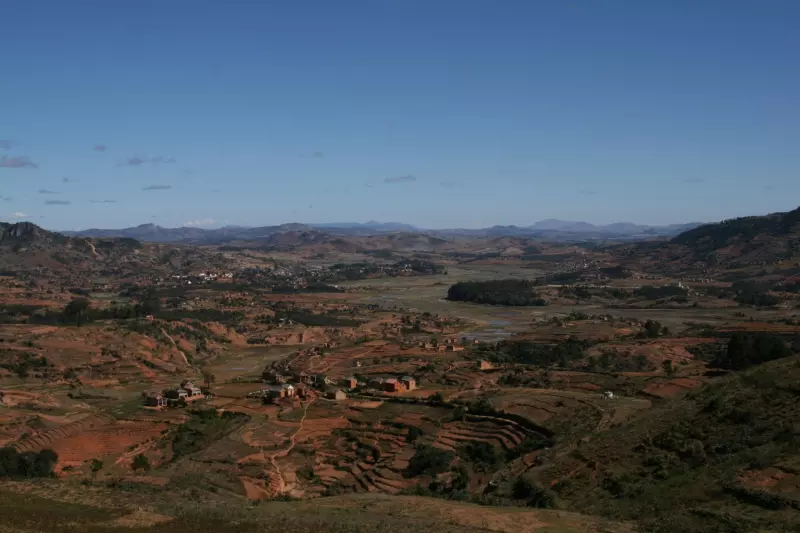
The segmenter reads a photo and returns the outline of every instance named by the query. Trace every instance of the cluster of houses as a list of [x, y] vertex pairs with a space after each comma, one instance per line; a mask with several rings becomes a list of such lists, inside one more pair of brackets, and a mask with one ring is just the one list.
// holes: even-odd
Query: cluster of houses
[[434, 344], [430, 342], [420, 342], [418, 346], [427, 351], [450, 352], [455, 352], [462, 351], [466, 348], [462, 345], [457, 344], [453, 339], [447, 339], [445, 343], [441, 344]]
[[235, 275], [231, 272], [220, 273], [213, 271], [203, 271], [195, 274], [181, 275], [175, 275], [171, 276], [172, 280], [179, 283], [188, 285], [214, 282], [219, 279], [231, 280]]
[[194, 401], [207, 397], [200, 388], [196, 386], [193, 382], [187, 380], [182, 382], [178, 387], [161, 390], [142, 392], [143, 401], [146, 406], [159, 408], [163, 407], [179, 405], [182, 403]]
[[266, 401], [276, 402], [286, 398], [307, 398], [321, 391], [326, 398], [333, 400], [345, 400], [348, 393], [360, 388], [369, 388], [394, 393], [415, 390], [418, 382], [412, 376], [392, 377], [385, 377], [377, 376], [370, 378], [367, 382], [361, 381], [352, 376], [337, 379], [325, 374], [312, 374], [301, 371], [288, 374], [274, 368], [269, 368], [261, 375], [267, 386], [261, 391]]
[[399, 378], [391, 377], [374, 377], [370, 379], [367, 385], [368, 387], [386, 392], [390, 392], [394, 393], [399, 392], [411, 391], [417, 389], [417, 384], [415, 378], [408, 376], [403, 376]]
[[264, 371], [262, 377], [267, 385], [262, 391], [265, 401], [277, 402], [286, 398], [290, 399], [297, 398], [304, 399], [316, 395], [318, 391], [322, 391], [326, 398], [337, 400], [343, 400], [347, 398], [346, 390], [351, 390], [357, 387], [357, 381], [353, 378], [337, 380], [323, 374], [311, 374], [304, 372], [285, 373], [277, 369], [272, 368]]

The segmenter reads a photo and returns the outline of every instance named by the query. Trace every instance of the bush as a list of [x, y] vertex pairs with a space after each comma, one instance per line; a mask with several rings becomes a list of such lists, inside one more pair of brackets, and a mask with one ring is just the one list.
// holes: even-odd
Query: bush
[[406, 477], [413, 477], [421, 475], [434, 476], [438, 474], [449, 470], [450, 464], [454, 457], [454, 454], [428, 445], [422, 445], [417, 447], [416, 453], [411, 459], [405, 473]]
[[408, 430], [408, 434], [407, 439], [409, 443], [413, 443], [415, 441], [425, 433], [419, 427], [415, 426], [411, 426]]
[[134, 471], [142, 470], [147, 471], [150, 469], [150, 465], [149, 460], [146, 456], [142, 454], [137, 454], [134, 458], [132, 462], [131, 467]]
[[527, 506], [539, 508], [556, 508], [558, 505], [557, 496], [552, 490], [543, 488], [531, 479], [524, 475], [517, 478], [512, 487], [512, 497], [518, 500], [527, 500]]
[[645, 334], [648, 338], [655, 338], [659, 337], [662, 331], [662, 327], [660, 323], [656, 321], [651, 320], [647, 320], [644, 326]]

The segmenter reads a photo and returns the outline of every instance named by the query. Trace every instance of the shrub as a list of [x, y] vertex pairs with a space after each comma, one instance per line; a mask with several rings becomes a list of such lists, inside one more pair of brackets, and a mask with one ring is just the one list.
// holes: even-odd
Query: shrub
[[411, 426], [408, 430], [408, 434], [407, 439], [409, 443], [413, 443], [415, 441], [425, 433], [419, 427], [415, 426]]
[[527, 500], [527, 506], [539, 508], [556, 508], [558, 505], [557, 496], [552, 490], [543, 488], [531, 479], [524, 475], [517, 478], [512, 487], [512, 497], [519, 500]]
[[142, 470], [147, 471], [150, 469], [150, 465], [149, 460], [146, 456], [142, 454], [137, 454], [134, 458], [132, 462], [131, 467], [134, 471]]
[[450, 464], [454, 457], [453, 453], [449, 452], [427, 445], [422, 445], [417, 447], [416, 453], [411, 459], [405, 473], [407, 477], [413, 477], [421, 475], [434, 476], [438, 474], [449, 470]]

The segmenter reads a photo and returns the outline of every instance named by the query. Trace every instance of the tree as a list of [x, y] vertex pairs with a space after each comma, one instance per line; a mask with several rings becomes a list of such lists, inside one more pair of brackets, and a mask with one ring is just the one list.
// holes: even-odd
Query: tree
[[147, 294], [143, 299], [137, 306], [137, 312], [140, 316], [153, 315], [157, 314], [161, 309], [161, 303], [159, 298], [151, 294]]
[[662, 366], [664, 371], [667, 376], [672, 376], [674, 373], [674, 368], [671, 360], [667, 359], [662, 362]]
[[483, 396], [476, 401], [473, 401], [468, 404], [469, 411], [474, 413], [484, 415], [488, 415], [494, 413], [495, 409], [493, 403], [487, 397]]
[[102, 461], [98, 459], [94, 458], [91, 462], [91, 466], [90, 466], [92, 474], [93, 479], [96, 479], [97, 475], [104, 465]]
[[609, 352], [604, 350], [601, 354], [599, 358], [599, 364], [602, 369], [607, 370], [610, 368], [611, 364], [611, 360]]
[[647, 370], [650, 365], [650, 363], [646, 356], [642, 354], [637, 354], [634, 358], [634, 363], [638, 371], [643, 371]]
[[659, 322], [651, 320], [647, 320], [644, 326], [646, 336], [649, 338], [656, 338], [660, 335], [661, 331], [661, 325]]
[[203, 371], [203, 379], [206, 386], [206, 388], [210, 390], [212, 386], [216, 381], [216, 376], [212, 373], [209, 371]]
[[147, 471], [150, 469], [150, 465], [149, 460], [144, 454], [139, 454], [134, 457], [131, 467], [134, 471], [142, 470]]
[[409, 443], [412, 443], [424, 434], [420, 428], [416, 426], [411, 426], [408, 430], [408, 434], [407, 439]]
[[442, 393], [441, 392], [437, 392], [428, 397], [427, 402], [431, 405], [440, 405], [444, 403], [445, 399]]
[[78, 298], [70, 301], [65, 307], [62, 313], [63, 320], [67, 323], [74, 323], [78, 326], [85, 322], [90, 305], [89, 301], [84, 298]]

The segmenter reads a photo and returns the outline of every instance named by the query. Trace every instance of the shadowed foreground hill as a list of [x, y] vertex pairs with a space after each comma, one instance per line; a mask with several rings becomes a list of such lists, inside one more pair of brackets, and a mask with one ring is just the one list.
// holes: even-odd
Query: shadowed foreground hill
[[[177, 531], [190, 531], [194, 533], [345, 533], [471, 533], [486, 532], [509, 533], [583, 533], [603, 531], [611, 533], [626, 533], [632, 531], [631, 525], [610, 522], [561, 511], [541, 511], [516, 508], [493, 508], [418, 497], [392, 497], [384, 495], [353, 495], [298, 502], [266, 502], [256, 505], [240, 505], [222, 506], [214, 510], [204, 509], [186, 510], [187, 501], [181, 510], [170, 512], [144, 510], [140, 507], [127, 509], [91, 506], [5, 492], [0, 489], [0, 532], [46, 532], [120, 533], [134, 531], [145, 533], [171, 533]], [[109, 506], [114, 504], [110, 494], [95, 496]]]
[[552, 487], [565, 509], [621, 520], [638, 520], [647, 531], [688, 533], [711, 532], [800, 531], [800, 357], [792, 355], [724, 378], [685, 397], [657, 407], [625, 426], [616, 428], [528, 473], [541, 486]]

